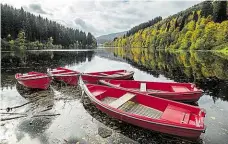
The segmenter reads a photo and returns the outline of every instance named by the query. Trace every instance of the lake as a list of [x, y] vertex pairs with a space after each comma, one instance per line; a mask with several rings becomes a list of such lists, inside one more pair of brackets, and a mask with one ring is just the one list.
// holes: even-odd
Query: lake
[[[5, 108], [17, 106], [28, 102], [39, 96], [35, 103], [29, 103], [24, 106], [13, 109], [11, 113], [20, 113], [23, 117], [16, 119], [0, 121], [0, 143], [22, 143], [24, 144], [37, 143], [109, 143], [190, 143], [226, 144], [228, 139], [228, 58], [224, 55], [212, 52], [188, 52], [184, 51], [178, 52], [153, 51], [146, 48], [137, 49], [111, 48], [81, 51], [72, 50], [36, 51], [18, 52], [14, 53], [10, 52], [1, 52], [1, 99], [0, 112], [3, 119], [16, 116], [5, 114]], [[14, 78], [15, 72], [24, 73], [30, 71], [35, 71], [46, 72], [47, 68], [54, 68], [60, 66], [84, 72], [124, 69], [135, 71], [134, 80], [145, 80], [169, 82], [192, 82], [205, 91], [198, 102], [199, 107], [205, 108], [207, 112], [205, 120], [207, 127], [205, 134], [202, 134], [199, 141], [193, 142], [168, 135], [158, 133], [134, 126], [111, 118], [95, 108], [86, 97], [82, 99], [80, 89], [59, 83], [53, 83], [48, 91], [32, 91], [25, 90], [18, 84]], [[50, 117], [40, 116], [41, 114], [46, 115], [51, 115]]]

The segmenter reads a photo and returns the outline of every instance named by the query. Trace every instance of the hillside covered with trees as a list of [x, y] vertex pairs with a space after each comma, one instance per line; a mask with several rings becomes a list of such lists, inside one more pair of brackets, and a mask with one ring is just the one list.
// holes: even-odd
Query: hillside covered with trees
[[228, 10], [227, 1], [205, 1], [178, 13], [163, 20], [159, 19], [149, 27], [145, 27], [135, 26], [138, 28], [132, 32], [132, 28], [126, 35], [115, 39], [110, 43], [107, 44], [107, 46], [123, 47], [146, 47], [154, 49], [179, 50], [228, 50]]
[[36, 16], [26, 11], [22, 8], [20, 9], [16, 9], [11, 6], [1, 4], [1, 32], [2, 44], [1, 48], [5, 50], [12, 50], [16, 48], [25, 49], [37, 49], [60, 48], [81, 48], [96, 47], [96, 40], [94, 36], [90, 33], [86, 34], [86, 33], [77, 29], [69, 28], [63, 26], [54, 21], [51, 21], [46, 18], [42, 18], [40, 15]]

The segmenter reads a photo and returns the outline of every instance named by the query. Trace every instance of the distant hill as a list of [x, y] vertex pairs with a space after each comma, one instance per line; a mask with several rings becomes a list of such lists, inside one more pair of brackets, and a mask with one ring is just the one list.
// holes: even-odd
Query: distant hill
[[113, 33], [107, 35], [103, 35], [96, 38], [98, 44], [102, 44], [108, 41], [110, 42], [111, 41], [116, 37], [122, 36], [127, 33], [126, 32], [126, 31], [123, 32]]

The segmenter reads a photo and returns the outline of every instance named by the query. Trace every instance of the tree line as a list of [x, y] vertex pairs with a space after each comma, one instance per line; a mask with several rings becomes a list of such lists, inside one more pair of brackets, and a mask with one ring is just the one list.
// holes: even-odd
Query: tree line
[[147, 22], [142, 23], [136, 26], [135, 26], [128, 31], [127, 30], [126, 36], [129, 36], [134, 34], [139, 31], [139, 30], [144, 29], [153, 25], [162, 20], [162, 18], [163, 17], [159, 16], [157, 17], [156, 17], [153, 19]]
[[160, 21], [156, 23], [150, 27], [140, 29], [132, 35], [126, 37], [124, 36], [117, 38], [111, 43], [105, 43], [109, 46], [126, 47], [149, 47], [153, 49], [168, 49], [173, 50], [180, 49], [184, 50], [188, 49], [195, 50], [224, 50], [224, 49], [228, 50], [228, 8], [227, 1], [204, 1], [187, 9]]
[[[46, 19], [48, 18], [43, 18], [39, 15], [40, 16], [35, 16], [35, 15], [25, 11], [23, 8], [19, 9], [14, 8], [11, 6], [5, 4], [5, 5], [1, 4], [1, 35], [2, 41], [6, 44], [12, 40], [19, 39], [23, 37], [20, 35], [24, 35], [26, 45], [27, 44], [31, 42], [32, 42], [38, 45], [50, 43], [50, 41], [53, 45], [57, 45], [61, 48], [78, 47], [96, 46], [96, 42], [95, 38], [90, 32], [87, 34], [84, 32], [77, 29], [69, 28], [57, 23], [57, 22]], [[47, 47], [42, 47], [45, 48]]]

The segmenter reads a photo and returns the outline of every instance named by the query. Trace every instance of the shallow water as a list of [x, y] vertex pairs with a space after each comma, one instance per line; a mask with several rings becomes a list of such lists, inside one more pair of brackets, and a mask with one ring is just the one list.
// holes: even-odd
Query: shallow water
[[[129, 52], [125, 52], [121, 49], [109, 50], [100, 49], [95, 51], [43, 51], [41, 52], [33, 51], [22, 54], [2, 53], [1, 96], [1, 102], [0, 109], [23, 104], [35, 99], [33, 96], [41, 98], [37, 101], [11, 111], [10, 112], [27, 114], [27, 116], [22, 118], [0, 122], [0, 143], [21, 143], [25, 144], [36, 143], [110, 143], [193, 143], [226, 144], [228, 140], [228, 101], [228, 95], [227, 91], [228, 87], [227, 69], [228, 60], [223, 56], [212, 54], [207, 54], [208, 59], [204, 58], [206, 54], [184, 54], [175, 54], [153, 53], [154, 58], [150, 57], [152, 54], [148, 52], [140, 52], [140, 55], [133, 55]], [[194, 82], [205, 91], [205, 92], [198, 102], [199, 106], [206, 109], [207, 113], [205, 120], [207, 127], [206, 133], [202, 135], [200, 141], [194, 142], [146, 130], [111, 118], [94, 107], [87, 98], [82, 98], [79, 89], [59, 83], [52, 83], [51, 88], [46, 91], [23, 91], [14, 79], [15, 72], [26, 72], [34, 70], [45, 72], [48, 67], [53, 68], [58, 66], [65, 66], [71, 69], [87, 72], [109, 70], [125, 69], [135, 71], [134, 80], [141, 80], [166, 81], [190, 82]], [[54, 116], [46, 116], [34, 117], [34, 115], [50, 115], [61, 114]], [[1, 114], [1, 118], [10, 117], [5, 114]], [[102, 132], [108, 136], [101, 135]], [[11, 118], [17, 115], [10, 115]], [[1, 113], [7, 111], [0, 110]], [[197, 62], [197, 58], [201, 60]], [[198, 69], [203, 66], [203, 69]]]

